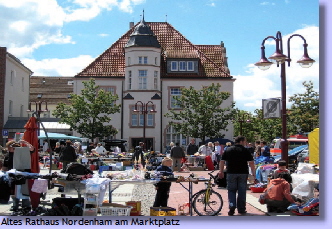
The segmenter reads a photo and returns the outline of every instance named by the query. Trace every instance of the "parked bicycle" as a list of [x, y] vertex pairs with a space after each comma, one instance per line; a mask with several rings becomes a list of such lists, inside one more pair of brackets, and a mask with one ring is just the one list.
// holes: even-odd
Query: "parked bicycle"
[[[192, 205], [195, 212], [200, 216], [213, 216], [218, 214], [221, 210], [223, 206], [223, 200], [221, 195], [217, 192], [212, 189], [215, 185], [216, 181], [216, 177], [212, 175], [214, 171], [211, 172], [207, 174], [210, 176], [209, 181], [205, 182], [206, 187], [193, 195], [192, 200]], [[212, 179], [213, 181], [215, 183], [212, 183]]]

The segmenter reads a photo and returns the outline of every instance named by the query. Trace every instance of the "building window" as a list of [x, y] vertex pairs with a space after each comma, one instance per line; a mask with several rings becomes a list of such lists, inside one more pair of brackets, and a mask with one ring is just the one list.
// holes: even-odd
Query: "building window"
[[12, 116], [13, 114], [13, 101], [10, 100], [9, 103], [9, 116]]
[[177, 143], [178, 141], [181, 145], [182, 141], [181, 142], [182, 135], [178, 133], [177, 133], [173, 127], [171, 126], [169, 126], [166, 130], [166, 143], [168, 146], [170, 142]]
[[158, 89], [158, 71], [154, 71], [154, 89]]
[[184, 61], [179, 61], [179, 71], [186, 71], [186, 62]]
[[132, 89], [132, 71], [129, 71], [128, 82], [128, 88], [129, 90]]
[[101, 89], [105, 91], [105, 92], [109, 92], [113, 95], [115, 95], [115, 86], [99, 86], [99, 89]]
[[131, 65], [131, 59], [132, 58], [128, 57], [128, 65]]
[[157, 60], [158, 60], [156, 56], [155, 58], [155, 65], [157, 65]]
[[194, 71], [194, 62], [192, 61], [188, 61], [187, 64], [187, 71]]
[[13, 85], [15, 76], [15, 70], [12, 70], [11, 72], [10, 81], [10, 85]]
[[22, 77], [21, 86], [22, 86], [21, 90], [22, 88], [22, 92], [24, 92], [24, 77]]
[[171, 61], [171, 71], [178, 71], [178, 62], [176, 61]]
[[191, 61], [185, 60], [175, 61], [169, 60], [167, 66], [167, 71], [174, 72], [194, 72], [198, 70], [196, 65], [196, 68], [195, 66], [195, 62], [197, 66], [197, 61], [189, 60]]
[[[142, 114], [142, 108], [141, 106], [137, 106], [137, 108], [140, 112], [139, 113], [135, 112], [134, 113], [135, 106], [133, 106], [131, 110], [131, 126], [136, 127], [143, 127], [144, 125], [144, 114]], [[149, 112], [146, 116], [146, 120], [145, 126], [148, 127], [152, 127], [154, 126], [154, 122], [155, 118], [154, 114], [150, 113]], [[151, 110], [155, 108], [151, 105], [146, 108], [149, 110]]]
[[24, 106], [22, 104], [20, 107], [20, 117], [23, 117], [24, 113]]
[[147, 59], [149, 59], [145, 56], [140, 56], [139, 59], [139, 64], [147, 64]]
[[181, 105], [173, 98], [176, 97], [180, 97], [182, 93], [181, 92], [181, 88], [171, 88], [170, 95], [170, 107], [173, 108], [181, 108]]
[[147, 89], [147, 70], [139, 70], [139, 89]]

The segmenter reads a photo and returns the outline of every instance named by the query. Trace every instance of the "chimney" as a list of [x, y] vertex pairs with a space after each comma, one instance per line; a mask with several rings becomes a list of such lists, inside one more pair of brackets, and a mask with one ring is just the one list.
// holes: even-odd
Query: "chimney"
[[130, 22], [129, 27], [130, 30], [134, 25], [134, 22]]

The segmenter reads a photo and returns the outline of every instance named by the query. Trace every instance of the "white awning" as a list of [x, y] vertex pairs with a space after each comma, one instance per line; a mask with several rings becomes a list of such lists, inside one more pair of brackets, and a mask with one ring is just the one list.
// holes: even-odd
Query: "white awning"
[[44, 124], [45, 129], [56, 129], [69, 130], [70, 128], [71, 127], [67, 124], [65, 124], [57, 122], [42, 122], [43, 126]]

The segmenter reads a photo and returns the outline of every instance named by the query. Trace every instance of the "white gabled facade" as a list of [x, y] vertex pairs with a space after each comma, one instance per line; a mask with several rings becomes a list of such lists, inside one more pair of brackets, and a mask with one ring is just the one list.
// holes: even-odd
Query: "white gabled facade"
[[[111, 138], [127, 140], [129, 150], [134, 148], [145, 137], [147, 149], [151, 146], [154, 150], [164, 152], [166, 147], [171, 141], [178, 142], [182, 145], [188, 144], [190, 136], [183, 136], [174, 132], [168, 124], [171, 120], [163, 116], [172, 108], [172, 96], [182, 88], [192, 86], [198, 90], [213, 83], [220, 83], [222, 91], [229, 92], [231, 96], [223, 103], [224, 107], [232, 105], [233, 99], [233, 84], [235, 80], [228, 72], [226, 52], [223, 43], [219, 46], [196, 46], [192, 44], [177, 31], [167, 23], [147, 23], [143, 20], [132, 28], [85, 69], [74, 77], [74, 92], [79, 94], [83, 87], [83, 82], [92, 78], [96, 79], [96, 84], [107, 90], [111, 88], [119, 97], [118, 103], [121, 104], [121, 112], [113, 115], [110, 123], [120, 132]], [[226, 139], [233, 139], [233, 128], [231, 124], [228, 131], [224, 133]], [[141, 109], [141, 105], [144, 105], [143, 111], [147, 111], [145, 119], [145, 129], [143, 123], [144, 117], [142, 112], [136, 113], [134, 108]], [[150, 109], [156, 111], [151, 114]], [[183, 68], [183, 63], [188, 69]]]

